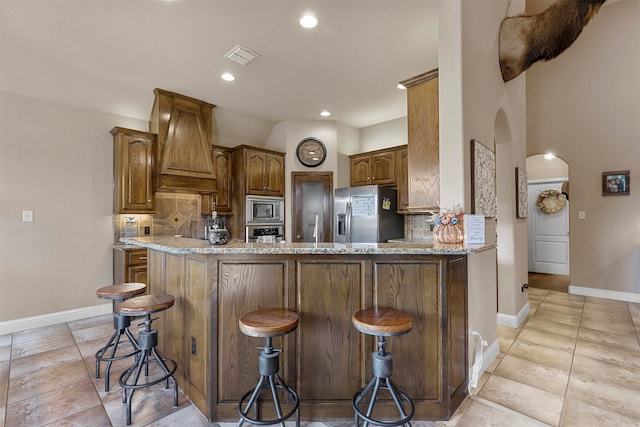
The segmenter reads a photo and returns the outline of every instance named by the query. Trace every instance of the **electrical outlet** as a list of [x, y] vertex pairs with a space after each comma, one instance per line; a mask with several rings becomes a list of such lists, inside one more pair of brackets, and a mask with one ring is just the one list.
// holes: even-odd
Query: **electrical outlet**
[[150, 226], [145, 226], [144, 229], [144, 233], [145, 235], [149, 235], [150, 233]]
[[191, 337], [191, 352], [193, 355], [197, 355], [197, 341], [195, 337]]

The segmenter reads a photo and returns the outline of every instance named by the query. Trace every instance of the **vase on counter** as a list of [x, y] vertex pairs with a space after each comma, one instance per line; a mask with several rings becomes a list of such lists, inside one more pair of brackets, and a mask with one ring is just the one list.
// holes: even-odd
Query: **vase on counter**
[[440, 243], [462, 243], [464, 236], [464, 231], [462, 225], [458, 223], [454, 224], [448, 223], [450, 224], [438, 224], [434, 226], [433, 233], [434, 241]]

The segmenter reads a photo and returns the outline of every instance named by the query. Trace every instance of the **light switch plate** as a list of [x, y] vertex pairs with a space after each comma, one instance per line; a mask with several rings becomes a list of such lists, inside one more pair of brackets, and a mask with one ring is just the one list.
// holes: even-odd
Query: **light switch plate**
[[586, 212], [584, 211], [579, 211], [578, 214], [578, 219], [582, 220], [586, 219]]
[[24, 210], [26, 211], [22, 211], [22, 221], [25, 222], [32, 222], [33, 220], [33, 211], [28, 211]]

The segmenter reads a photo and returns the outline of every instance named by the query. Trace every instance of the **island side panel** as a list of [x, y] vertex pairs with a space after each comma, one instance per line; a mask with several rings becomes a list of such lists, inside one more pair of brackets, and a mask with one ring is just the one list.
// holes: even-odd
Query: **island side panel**
[[[244, 259], [218, 259], [218, 346], [217, 350], [218, 364], [218, 383], [217, 387], [219, 419], [230, 419], [237, 418], [237, 403], [246, 392], [255, 387], [259, 377], [257, 346], [263, 346], [265, 342], [262, 338], [249, 337], [240, 332], [238, 324], [239, 318], [245, 313], [259, 309], [276, 308], [290, 308], [288, 298], [288, 279], [287, 275], [289, 260], [284, 258], [270, 259], [256, 256]], [[274, 347], [283, 349], [286, 354], [293, 350], [291, 342], [293, 333], [282, 337], [274, 337], [273, 342]], [[283, 363], [287, 358], [281, 358], [280, 374], [285, 381], [292, 381], [294, 373], [287, 363]]]
[[360, 334], [352, 327], [351, 320], [353, 313], [360, 310], [365, 300], [365, 289], [368, 262], [354, 257], [328, 257], [308, 256], [298, 260], [296, 264], [296, 275], [297, 305], [300, 316], [296, 354], [298, 362], [297, 388], [302, 399], [302, 409], [305, 419], [325, 419], [348, 418], [353, 416], [352, 399], [354, 392], [362, 386], [363, 359]]
[[[388, 339], [387, 350], [393, 354], [394, 364], [393, 383], [417, 401], [432, 401], [440, 405], [442, 400], [441, 387], [442, 367], [440, 357], [442, 342], [441, 292], [440, 283], [441, 261], [437, 259], [423, 259], [406, 260], [402, 259], [383, 261], [379, 260], [374, 263], [374, 299], [379, 307], [389, 307], [401, 310], [411, 315], [413, 319], [413, 329], [406, 334]], [[371, 375], [370, 366], [367, 372]], [[371, 347], [375, 344], [372, 339]]]
[[468, 318], [467, 257], [449, 257], [447, 265], [447, 304], [449, 331], [449, 347], [447, 365], [448, 377], [446, 375], [448, 396], [447, 412], [443, 416], [449, 419], [468, 394]]

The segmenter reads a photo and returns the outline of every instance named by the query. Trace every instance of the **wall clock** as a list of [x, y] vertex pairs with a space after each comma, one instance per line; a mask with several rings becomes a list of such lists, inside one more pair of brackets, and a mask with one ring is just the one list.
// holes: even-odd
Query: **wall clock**
[[321, 165], [325, 161], [327, 152], [326, 147], [323, 142], [316, 138], [309, 137], [302, 140], [297, 146], [296, 153], [298, 160], [304, 165], [310, 167], [316, 167]]

